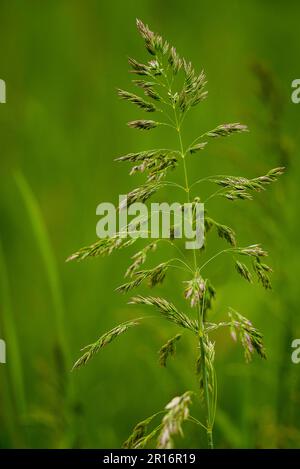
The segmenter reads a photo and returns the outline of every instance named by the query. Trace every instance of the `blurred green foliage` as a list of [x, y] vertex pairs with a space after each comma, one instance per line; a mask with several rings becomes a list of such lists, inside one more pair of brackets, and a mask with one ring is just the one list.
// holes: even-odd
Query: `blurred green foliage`
[[[151, 321], [130, 331], [101, 353], [86, 367], [71, 374], [70, 369], [81, 348], [118, 323], [133, 317], [136, 313], [114, 289], [121, 283], [131, 250], [121, 252], [116, 256], [75, 264], [65, 264], [64, 260], [72, 251], [95, 240], [96, 206], [103, 201], [117, 202], [118, 194], [127, 192], [136, 182], [126, 174], [126, 167], [113, 162], [114, 157], [143, 148], [164, 145], [169, 136], [159, 128], [145, 135], [126, 128], [126, 121], [136, 118], [135, 109], [117, 100], [115, 91], [118, 86], [126, 89], [129, 81], [127, 55], [143, 60], [143, 45], [135, 30], [135, 18], [139, 17], [175, 45], [180, 52], [207, 73], [209, 98], [196, 109], [184, 130], [187, 142], [200, 133], [222, 123], [239, 121], [250, 126], [251, 133], [216, 142], [190, 161], [189, 173], [199, 177], [220, 173], [256, 177], [272, 167], [284, 164], [289, 169], [279, 182], [250, 202], [213, 201], [210, 209], [214, 218], [237, 229], [241, 245], [260, 241], [269, 250], [274, 270], [272, 292], [266, 292], [228, 272], [225, 259], [209, 268], [208, 272], [219, 292], [214, 315], [219, 320], [229, 304], [250, 318], [264, 334], [269, 360], [245, 365], [241, 349], [223, 335], [218, 336], [216, 361], [219, 393], [215, 440], [217, 447], [298, 447], [300, 440], [299, 415], [300, 366], [291, 363], [291, 340], [300, 337], [300, 323], [298, 317], [299, 251], [298, 247], [299, 165], [298, 159], [300, 106], [291, 103], [291, 81], [298, 77], [300, 2], [257, 1], [247, 2], [233, 1], [223, 2], [166, 0], [120, 1], [30, 1], [11, 0], [0, 2], [0, 76], [7, 84], [7, 103], [0, 105], [1, 154], [0, 207], [1, 232], [0, 283], [1, 302], [0, 335], [7, 343], [7, 364], [0, 367], [0, 447], [120, 447], [135, 423], [163, 407], [175, 395], [197, 387], [192, 343], [184, 336], [178, 346], [177, 355], [165, 369], [159, 367], [157, 351], [176, 330], [164, 321]], [[205, 435], [187, 424], [185, 442], [178, 441], [178, 446], [195, 447], [205, 446]], [[170, 274], [163, 289], [170, 298], [177, 273]], [[218, 248], [220, 240], [212, 239], [208, 254]], [[195, 402], [193, 414], [201, 416], [199, 405]], [[180, 291], [176, 303], [185, 306]], [[167, 193], [173, 201], [177, 194]]]

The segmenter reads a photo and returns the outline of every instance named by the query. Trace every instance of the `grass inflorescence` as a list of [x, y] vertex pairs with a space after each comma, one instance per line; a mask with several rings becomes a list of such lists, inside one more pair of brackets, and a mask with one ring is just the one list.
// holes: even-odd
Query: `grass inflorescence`
[[[269, 254], [258, 244], [250, 244], [244, 247], [239, 246], [235, 229], [213, 218], [205, 208], [205, 246], [192, 252], [191, 260], [176, 244], [182, 242], [176, 238], [169, 240], [176, 250], [176, 256], [148, 268], [140, 268], [151, 259], [151, 254], [162, 239], [147, 244], [133, 255], [125, 274], [128, 281], [116, 289], [125, 294], [145, 284], [152, 288], [164, 281], [169, 268], [178, 267], [184, 272], [185, 280], [180, 279], [182, 294], [186, 301], [186, 308], [177, 308], [174, 303], [162, 297], [136, 295], [129, 301], [139, 309], [149, 306], [154, 308], [163, 317], [181, 329], [182, 333], [189, 331], [196, 340], [197, 361], [196, 366], [200, 395], [204, 414], [202, 423], [189, 414], [193, 394], [189, 391], [172, 399], [164, 409], [137, 424], [124, 446], [128, 448], [140, 448], [155, 444], [159, 448], [173, 448], [175, 435], [181, 435], [184, 421], [191, 421], [205, 429], [209, 449], [213, 447], [213, 430], [217, 406], [217, 378], [214, 365], [215, 357], [215, 344], [210, 335], [219, 328], [228, 328], [233, 339], [240, 342], [244, 350], [246, 360], [250, 361], [255, 351], [261, 358], [266, 358], [262, 335], [245, 316], [229, 306], [227, 319], [218, 323], [209, 321], [210, 312], [214, 307], [214, 302], [217, 292], [211, 280], [206, 275], [206, 266], [229, 254], [230, 265], [244, 281], [252, 284], [254, 277], [267, 289], [271, 288], [270, 276], [272, 269], [263, 260]], [[247, 126], [237, 122], [218, 125], [211, 130], [206, 130], [185, 147], [183, 137], [183, 130], [189, 111], [207, 98], [205, 71], [197, 72], [192, 63], [180, 55], [175, 48], [138, 19], [137, 27], [151, 59], [144, 63], [129, 57], [130, 73], [136, 77], [132, 80], [134, 91], [118, 90], [119, 97], [137, 107], [140, 112], [151, 113], [152, 120], [140, 118], [128, 122], [129, 128], [150, 131], [158, 126], [171, 128], [174, 133], [175, 147], [137, 150], [117, 158], [118, 162], [131, 164], [130, 174], [142, 173], [146, 176], [145, 182], [128, 193], [118, 210], [128, 207], [135, 202], [146, 202], [163, 188], [175, 186], [183, 190], [186, 199], [180, 201], [194, 204], [201, 200], [198, 187], [204, 180], [212, 185], [212, 192], [208, 199], [219, 197], [220, 203], [252, 200], [255, 194], [263, 191], [285, 171], [282, 166], [269, 170], [262, 176], [249, 177], [219, 174], [191, 181], [188, 172], [189, 158], [199, 158], [214, 139], [248, 132]], [[119, 232], [112, 236], [101, 240], [74, 253], [68, 260], [78, 260], [108, 254], [134, 244], [137, 238], [126, 238]], [[102, 348], [131, 327], [138, 324], [140, 320], [134, 320], [116, 326], [85, 349], [83, 355], [75, 362], [74, 369], [83, 366]], [[177, 342], [183, 334], [178, 334], [166, 340], [159, 352], [159, 363], [166, 368], [169, 356], [174, 356]], [[205, 258], [205, 248], [211, 231], [215, 231], [220, 239], [227, 247], [221, 249], [209, 258]], [[182, 171], [182, 185], [175, 183], [171, 178], [173, 170]], [[164, 415], [157, 426], [153, 425], [160, 414]], [[194, 210], [189, 223], [194, 224]]]

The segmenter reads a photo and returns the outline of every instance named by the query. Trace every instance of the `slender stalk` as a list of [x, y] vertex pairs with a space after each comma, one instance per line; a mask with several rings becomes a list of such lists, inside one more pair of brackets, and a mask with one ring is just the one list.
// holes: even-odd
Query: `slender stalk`
[[[203, 378], [204, 398], [207, 417], [207, 421], [206, 430], [208, 446], [209, 449], [213, 449], [213, 443], [212, 426], [213, 424], [211, 416], [210, 401], [208, 381], [207, 377], [206, 362], [206, 354], [203, 335], [204, 333], [204, 325], [203, 310], [201, 315], [201, 313], [199, 310], [199, 316], [198, 320], [199, 328], [199, 343], [201, 355], [201, 364], [203, 372]], [[186, 152], [184, 151], [182, 139], [181, 127], [181, 123], [179, 123], [175, 107], [173, 104], [174, 113], [177, 129], [180, 147], [180, 152], [183, 162], [184, 175], [185, 183], [185, 189], [187, 193], [187, 202], [190, 203], [190, 189], [188, 176], [186, 163], [185, 158]], [[193, 249], [194, 263], [195, 273], [198, 267], [195, 249]], [[171, 92], [171, 88], [169, 91]]]
[[211, 419], [210, 407], [209, 390], [208, 385], [206, 365], [205, 354], [205, 348], [204, 343], [203, 332], [201, 336], [199, 331], [199, 343], [200, 347], [202, 364], [203, 374], [203, 379], [204, 397], [207, 416], [207, 420], [206, 433], [207, 435], [208, 447], [213, 450], [212, 420]]
[[[204, 301], [202, 304], [202, 311], [200, 310], [200, 306], [199, 304], [198, 311], [199, 335], [199, 343], [201, 360], [201, 364], [203, 372], [203, 385], [205, 406], [207, 415], [207, 421], [206, 430], [208, 445], [209, 449], [213, 449], [213, 437], [212, 432], [213, 422], [211, 417], [210, 406], [209, 389], [207, 377], [206, 360], [206, 353], [204, 341]], [[205, 288], [206, 290], [206, 283]]]
[[234, 249], [232, 248], [228, 248], [230, 249], [225, 249], [220, 251], [210, 258], [201, 266], [200, 271], [203, 269], [211, 262], [216, 258], [222, 254], [225, 253], [234, 251]]

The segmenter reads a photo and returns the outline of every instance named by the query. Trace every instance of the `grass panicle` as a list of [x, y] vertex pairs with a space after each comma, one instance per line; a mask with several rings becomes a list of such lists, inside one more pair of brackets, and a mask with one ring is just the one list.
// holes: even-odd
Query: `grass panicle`
[[[180, 245], [181, 241], [175, 237], [176, 226], [172, 225], [173, 236], [168, 240], [159, 238], [139, 249], [131, 258], [131, 262], [124, 276], [130, 280], [116, 289], [124, 294], [141, 286], [153, 287], [162, 283], [169, 267], [179, 267], [178, 281], [182, 288], [182, 295], [187, 302], [183, 312], [163, 296], [134, 296], [129, 304], [154, 307], [160, 315], [180, 328], [189, 329], [197, 340], [196, 351], [198, 355], [197, 366], [200, 385], [200, 396], [203, 404], [204, 424], [190, 416], [191, 392], [173, 398], [162, 412], [164, 416], [159, 424], [152, 429], [157, 414], [137, 424], [124, 446], [128, 448], [144, 448], [157, 442], [157, 447], [164, 449], [174, 448], [174, 435], [182, 435], [182, 423], [188, 420], [198, 424], [206, 430], [208, 448], [213, 448], [213, 429], [217, 405], [217, 379], [214, 366], [215, 344], [209, 335], [214, 331], [223, 327], [229, 327], [232, 337], [242, 343], [247, 362], [251, 359], [255, 350], [262, 359], [266, 357], [261, 333], [243, 316], [232, 309], [229, 310], [229, 320], [216, 323], [209, 322], [209, 316], [214, 306], [216, 291], [210, 278], [203, 277], [207, 265], [221, 260], [221, 255], [230, 256], [231, 263], [241, 277], [251, 284], [253, 276], [268, 290], [271, 286], [269, 276], [272, 269], [262, 261], [268, 254], [259, 244], [250, 244], [244, 247], [238, 245], [235, 230], [225, 224], [215, 221], [205, 209], [205, 243], [202, 248], [184, 253]], [[255, 193], [262, 192], [284, 172], [284, 166], [279, 166], [266, 172], [263, 176], [251, 178], [241, 176], [217, 174], [190, 182], [190, 155], [199, 154], [206, 151], [207, 142], [212, 144], [215, 139], [248, 132], [247, 126], [238, 122], [219, 125], [211, 130], [204, 132], [186, 146], [183, 131], [189, 111], [207, 98], [205, 71], [197, 71], [191, 62], [180, 55], [175, 48], [141, 21], [137, 19], [137, 28], [150, 57], [143, 62], [129, 57], [130, 72], [137, 76], [132, 81], [135, 88], [140, 90], [144, 97], [119, 89], [119, 97], [134, 104], [142, 111], [159, 113], [160, 121], [143, 119], [132, 120], [127, 124], [131, 129], [150, 130], [159, 126], [173, 133], [176, 146], [169, 148], [135, 150], [119, 157], [117, 161], [131, 164], [130, 175], [138, 174], [146, 179], [128, 193], [119, 206], [119, 210], [125, 209], [135, 202], [146, 202], [166, 186], [170, 192], [174, 187], [181, 190], [180, 194], [184, 196], [178, 202], [183, 208], [185, 203], [191, 204], [192, 209], [188, 215], [188, 221], [193, 230], [196, 225], [196, 204], [203, 200], [198, 190], [200, 183], [206, 182], [213, 190], [204, 203], [216, 196], [222, 204], [224, 198], [231, 201], [252, 199]], [[112, 236], [101, 240], [74, 253], [68, 260], [81, 260], [111, 253], [134, 243], [137, 238], [124, 237], [124, 233], [116, 233]], [[105, 334], [97, 341], [86, 348], [81, 358], [75, 363], [74, 369], [84, 365], [103, 347], [131, 327], [137, 325], [140, 320], [135, 320], [120, 325]], [[153, 268], [140, 268], [146, 263], [160, 241], [167, 241], [176, 251], [176, 259], [173, 251], [168, 258]], [[181, 334], [177, 334], [162, 346], [159, 353], [160, 364], [165, 367], [169, 357], [173, 355]], [[205, 248], [212, 231], [228, 244], [227, 249], [218, 250], [208, 258]], [[181, 171], [182, 184], [178, 183], [170, 170]], [[130, 231], [142, 233], [142, 222], [138, 222]], [[251, 265], [252, 272], [246, 264], [248, 260]]]

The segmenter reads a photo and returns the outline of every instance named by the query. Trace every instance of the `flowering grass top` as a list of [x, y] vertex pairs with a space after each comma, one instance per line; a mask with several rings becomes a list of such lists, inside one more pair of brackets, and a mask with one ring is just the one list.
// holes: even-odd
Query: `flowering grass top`
[[[285, 171], [283, 167], [267, 170], [263, 176], [246, 177], [237, 175], [217, 174], [190, 181], [189, 162], [191, 158], [201, 158], [202, 169], [206, 148], [216, 139], [247, 132], [248, 127], [238, 122], [218, 125], [211, 130], [205, 129], [189, 143], [185, 145], [183, 131], [189, 111], [207, 98], [206, 77], [203, 71], [197, 72], [190, 61], [179, 55], [175, 48], [138, 19], [136, 25], [151, 59], [144, 62], [129, 57], [130, 73], [135, 76], [132, 81], [133, 91], [118, 89], [118, 97], [152, 118], [135, 118], [128, 123], [129, 128], [147, 132], [165, 125], [174, 131], [175, 148], [158, 148], [142, 149], [132, 148], [130, 152], [118, 157], [116, 161], [130, 165], [130, 175], [143, 174], [146, 180], [139, 186], [129, 191], [126, 198], [119, 206], [120, 212], [138, 202], [146, 203], [151, 197], [156, 197], [166, 188], [180, 190], [183, 197], [177, 202], [190, 204], [192, 208], [189, 215], [190, 226], [195, 227], [197, 203], [205, 203], [204, 221], [205, 241], [203, 247], [188, 252], [183, 250], [179, 239], [174, 236], [167, 240], [160, 237], [145, 244], [134, 253], [125, 274], [128, 280], [116, 289], [120, 293], [127, 294], [142, 286], [153, 288], [163, 283], [171, 270], [180, 270], [179, 286], [187, 305], [181, 309], [164, 296], [136, 295], [128, 302], [143, 311], [146, 306], [152, 307], [163, 318], [177, 326], [181, 333], [167, 339], [159, 351], [159, 362], [164, 368], [179, 346], [185, 333], [196, 338], [196, 352], [198, 356], [195, 366], [203, 411], [201, 422], [190, 415], [190, 406], [193, 393], [189, 391], [172, 399], [164, 409], [139, 422], [124, 445], [128, 448], [142, 448], [154, 444], [159, 448], [173, 448], [175, 435], [183, 435], [183, 422], [190, 421], [206, 430], [208, 447], [213, 448], [212, 435], [217, 406], [217, 378], [214, 365], [215, 355], [215, 343], [211, 335], [220, 328], [227, 328], [234, 341], [240, 340], [247, 362], [255, 352], [262, 358], [266, 358], [262, 335], [244, 315], [228, 305], [226, 317], [220, 322], [212, 322], [210, 318], [215, 306], [214, 302], [217, 292], [211, 279], [206, 277], [206, 267], [223, 256], [229, 258], [229, 264], [242, 280], [252, 284], [254, 277], [268, 291], [271, 287], [270, 275], [273, 271], [266, 263], [267, 252], [260, 245], [251, 241], [244, 247], [239, 245], [236, 231], [222, 220], [216, 220], [211, 212], [209, 201], [218, 197], [221, 203], [252, 200], [255, 194], [263, 191]], [[117, 232], [75, 252], [68, 260], [82, 260], [108, 254], [135, 245], [137, 239], [125, 238], [121, 232]], [[105, 346], [141, 322], [139, 318], [117, 325], [83, 350], [83, 354], [73, 367], [78, 368], [87, 363]], [[161, 250], [162, 258], [158, 264], [144, 267], [148, 262], [153, 252], [166, 242], [173, 247], [171, 255], [165, 259], [166, 250]], [[205, 249], [212, 231], [216, 233], [222, 243], [226, 243], [227, 247], [222, 247], [208, 258]], [[200, 192], [201, 184], [209, 184], [213, 192], [203, 201]], [[181, 185], [172, 178], [173, 171], [181, 171], [182, 181]], [[173, 276], [174, 291], [178, 289]], [[159, 425], [154, 423], [162, 415]]]

